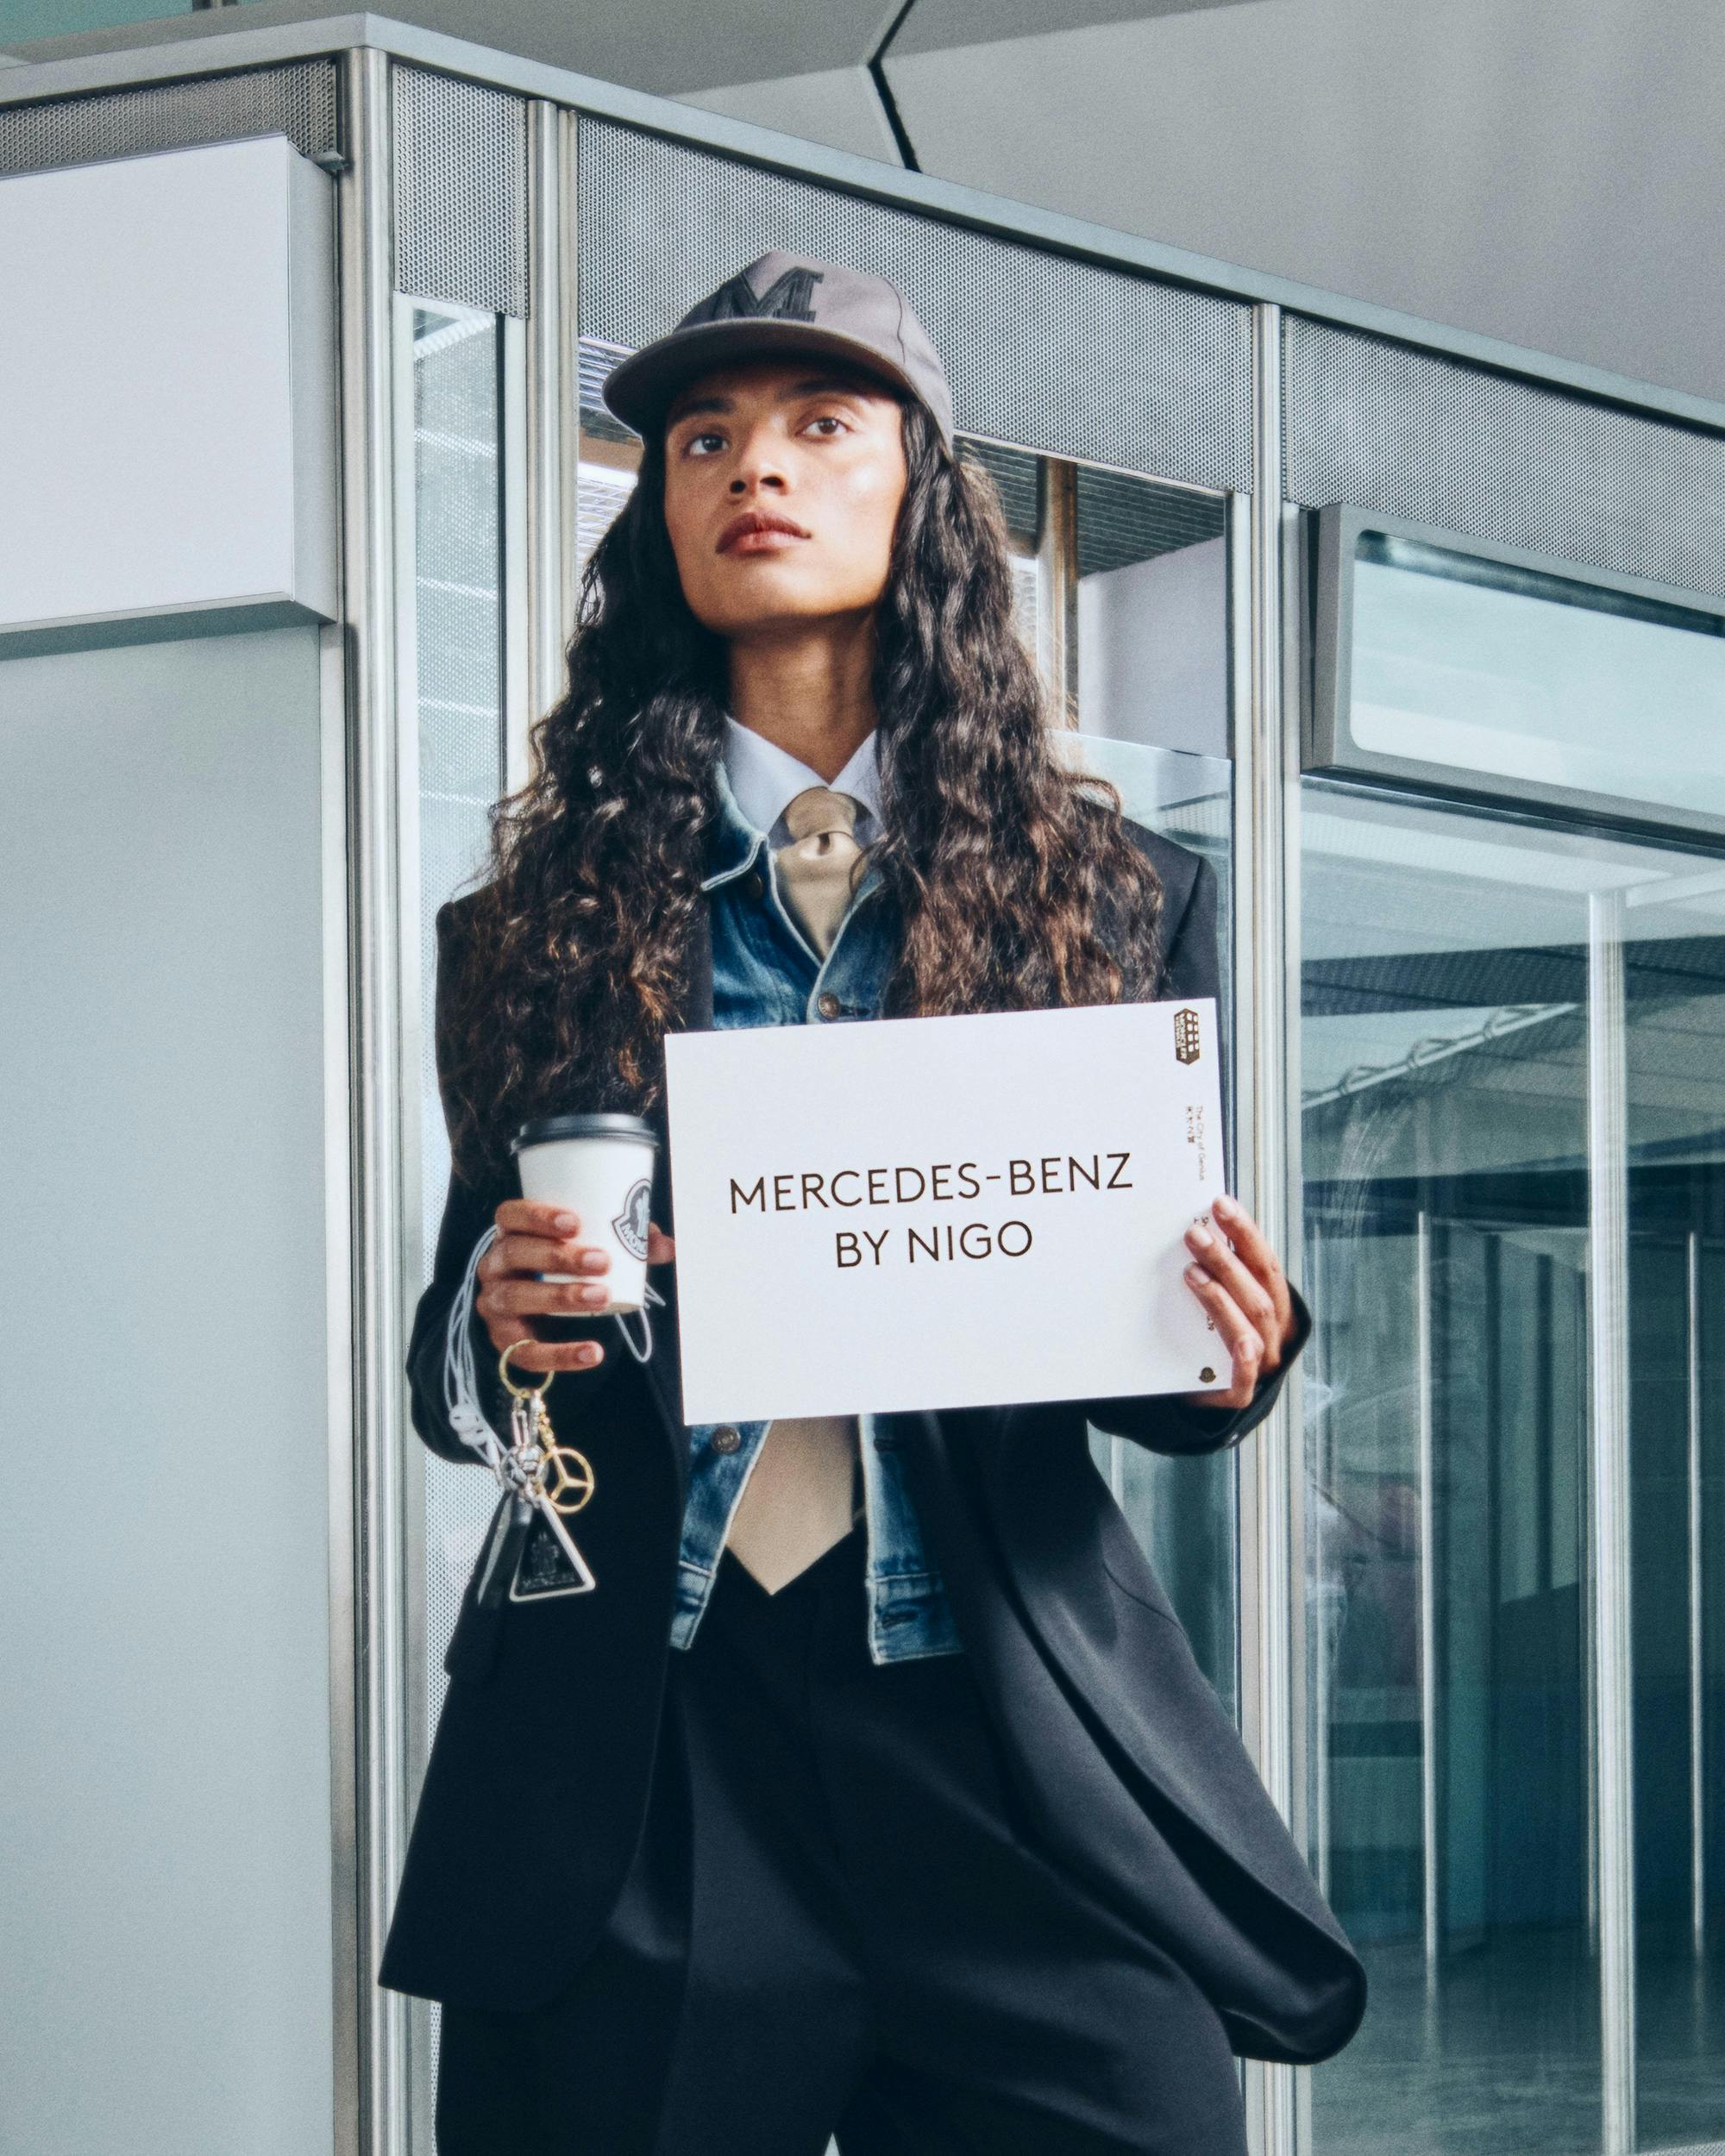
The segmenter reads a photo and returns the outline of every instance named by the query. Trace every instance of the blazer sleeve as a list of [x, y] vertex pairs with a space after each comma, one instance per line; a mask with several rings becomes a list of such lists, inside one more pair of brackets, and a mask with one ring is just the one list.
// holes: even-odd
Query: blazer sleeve
[[[1152, 1451], [1171, 1454], [1205, 1453], [1238, 1444], [1270, 1413], [1280, 1394], [1289, 1369], [1304, 1347], [1313, 1328], [1311, 1312], [1290, 1280], [1289, 1284], [1295, 1330], [1277, 1371], [1262, 1377], [1251, 1401], [1240, 1409], [1201, 1407], [1187, 1404], [1176, 1394], [1095, 1398], [1082, 1404], [1088, 1422], [1104, 1433], [1124, 1437]], [[1196, 870], [1173, 927], [1164, 934], [1164, 958], [1158, 993], [1162, 998], [1221, 997], [1217, 933], [1218, 888], [1215, 873], [1208, 862], [1197, 856]], [[1223, 1100], [1227, 1100], [1228, 1063], [1226, 1045], [1219, 1043], [1219, 1075]], [[1224, 1183], [1232, 1181], [1224, 1149]]]
[[[513, 1178], [480, 1189], [452, 1165], [436, 1244], [432, 1275], [417, 1306], [406, 1358], [411, 1422], [430, 1451], [452, 1461], [477, 1463], [479, 1457], [451, 1427], [444, 1404], [443, 1370], [448, 1318], [474, 1244], [492, 1224], [498, 1204], [520, 1193]], [[447, 1126], [449, 1118], [451, 1054], [448, 1031], [448, 989], [458, 961], [463, 924], [460, 900], [446, 903], [436, 915], [437, 963], [436, 1059]], [[498, 1356], [477, 1311], [469, 1321], [480, 1409], [499, 1435], [508, 1434], [510, 1400], [498, 1374]], [[608, 1337], [602, 1330], [612, 1319], [573, 1318], [536, 1320], [541, 1334], [558, 1340]], [[610, 1345], [598, 1369], [582, 1374], [582, 1394], [588, 1398], [609, 1380], [617, 1359]]]

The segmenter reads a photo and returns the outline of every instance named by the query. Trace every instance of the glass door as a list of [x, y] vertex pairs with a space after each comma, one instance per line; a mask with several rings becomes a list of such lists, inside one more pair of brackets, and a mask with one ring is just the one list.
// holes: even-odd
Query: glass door
[[1725, 2140], [1725, 863], [1665, 854], [1624, 897], [1626, 1148], [1628, 1160], [1629, 1456], [1634, 1924], [1634, 2114], [1640, 2147], [1684, 2148]]
[[1372, 2005], [1356, 2042], [1313, 2076], [1314, 2147], [1465, 2153], [1694, 2147], [1723, 2136], [1720, 1727], [1722, 1672], [1721, 1232], [1725, 1162], [1725, 874], [1716, 856], [1318, 780], [1303, 793], [1301, 1043], [1307, 1277], [1317, 1323], [1305, 1386], [1309, 1803], [1314, 1867], [1370, 1967]]

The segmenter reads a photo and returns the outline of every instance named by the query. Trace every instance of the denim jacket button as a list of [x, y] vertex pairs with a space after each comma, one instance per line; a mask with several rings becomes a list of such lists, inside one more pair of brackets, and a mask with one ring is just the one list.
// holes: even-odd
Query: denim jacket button
[[716, 1430], [712, 1440], [712, 1447], [715, 1451], [726, 1454], [733, 1453], [738, 1450], [742, 1442], [739, 1431], [733, 1426], [724, 1426]]
[[838, 1016], [843, 1007], [839, 999], [831, 990], [823, 992], [817, 999], [816, 1007], [822, 1018], [831, 1019]]
[[759, 902], [764, 898], [766, 888], [765, 880], [758, 870], [750, 872], [743, 880], [741, 887], [743, 895], [751, 901]]

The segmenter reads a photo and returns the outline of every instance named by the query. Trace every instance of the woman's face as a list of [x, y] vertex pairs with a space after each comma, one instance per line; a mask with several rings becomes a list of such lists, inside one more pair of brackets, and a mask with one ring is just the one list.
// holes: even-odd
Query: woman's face
[[884, 590], [906, 475], [899, 401], [884, 388], [816, 358], [756, 361], [710, 373], [692, 382], [670, 405], [666, 423], [665, 516], [685, 595], [696, 617], [713, 633], [733, 639], [872, 611]]

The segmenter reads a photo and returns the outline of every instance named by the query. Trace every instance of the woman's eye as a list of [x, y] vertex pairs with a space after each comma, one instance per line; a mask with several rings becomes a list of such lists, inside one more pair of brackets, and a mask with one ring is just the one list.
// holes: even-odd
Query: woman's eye
[[809, 423], [809, 428], [831, 429], [834, 432], [842, 432], [849, 430], [845, 422], [836, 414], [819, 415]]
[[690, 437], [685, 444], [685, 454], [704, 455], [724, 447], [724, 436], [715, 431], [708, 430]]

